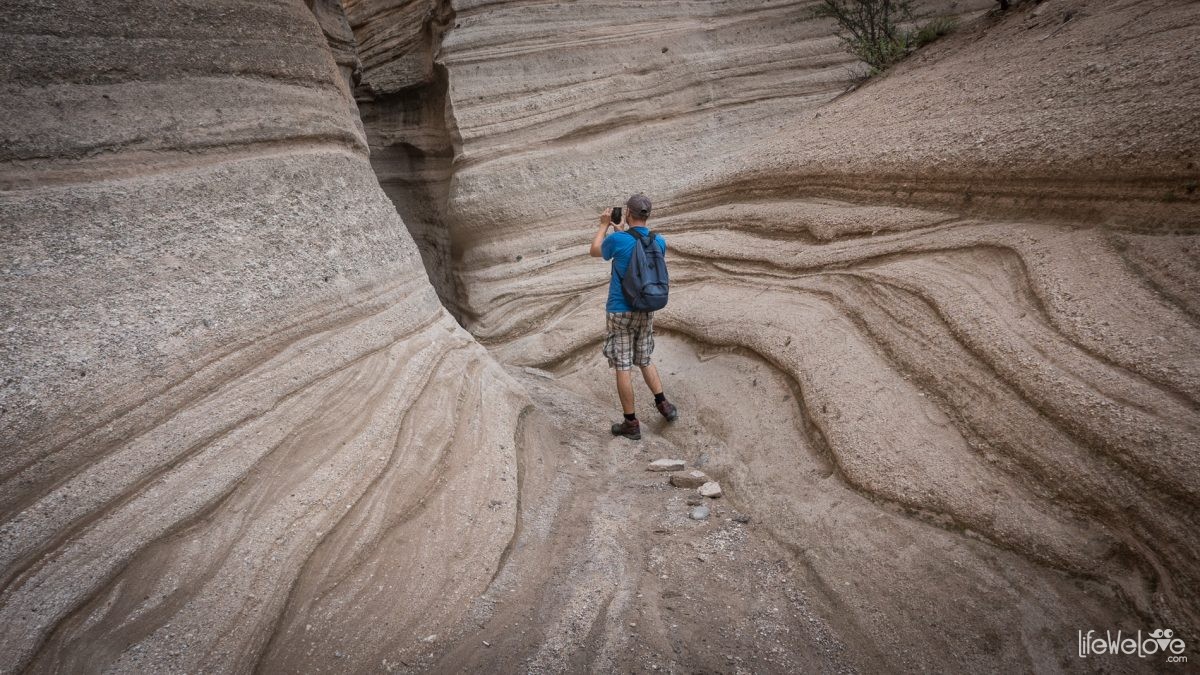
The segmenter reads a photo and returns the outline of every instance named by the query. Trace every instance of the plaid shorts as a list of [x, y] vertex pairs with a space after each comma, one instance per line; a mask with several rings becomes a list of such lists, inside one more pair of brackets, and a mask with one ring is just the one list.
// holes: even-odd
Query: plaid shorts
[[654, 349], [653, 326], [653, 312], [610, 312], [606, 314], [607, 333], [602, 353], [607, 357], [609, 366], [619, 370], [630, 370], [633, 365], [644, 366], [650, 365], [650, 357]]

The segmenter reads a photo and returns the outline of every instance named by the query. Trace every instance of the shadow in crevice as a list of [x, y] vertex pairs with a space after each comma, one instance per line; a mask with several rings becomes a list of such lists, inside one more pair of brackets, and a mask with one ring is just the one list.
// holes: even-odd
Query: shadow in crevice
[[458, 322], [462, 323], [461, 298], [453, 264], [456, 254], [450, 232], [444, 220], [455, 149], [452, 136], [453, 122], [448, 123], [447, 72], [442, 64], [435, 64], [432, 81], [389, 94], [372, 94], [360, 88], [357, 101], [370, 146], [370, 161], [383, 190], [392, 201], [418, 247], [430, 280], [443, 304]]
[[391, 200], [417, 246], [431, 282], [444, 306], [461, 325], [463, 304], [453, 267], [456, 253], [445, 218], [452, 164], [462, 145], [449, 98], [448, 70], [438, 60], [444, 35], [454, 24], [456, 13], [449, 0], [422, 0], [426, 10], [419, 24], [403, 28], [404, 39], [381, 42], [376, 23], [378, 9], [361, 5], [348, 6], [340, 0], [307, 0], [320, 25], [353, 99], [370, 152], [370, 162], [382, 189]]

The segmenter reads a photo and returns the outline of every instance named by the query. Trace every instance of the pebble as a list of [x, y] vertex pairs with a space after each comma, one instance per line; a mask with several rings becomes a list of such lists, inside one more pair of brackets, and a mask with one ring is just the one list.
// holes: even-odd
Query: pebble
[[686, 498], [685, 503], [690, 506], [697, 506], [703, 504], [704, 498], [697, 495], [690, 495]]
[[714, 481], [710, 481], [701, 485], [698, 489], [699, 494], [704, 497], [715, 498], [721, 497], [723, 493], [718, 482]]
[[676, 487], [685, 488], [697, 488], [706, 483], [710, 480], [708, 476], [700, 471], [694, 469], [683, 473], [676, 473], [671, 475], [670, 480], [670, 484]]
[[648, 465], [647, 471], [682, 471], [686, 466], [684, 461], [680, 459], [672, 459], [665, 458], [655, 460]]
[[706, 506], [697, 506], [691, 509], [689, 516], [692, 520], [706, 520], [710, 514], [710, 509]]
[[554, 380], [556, 379], [555, 375], [545, 370], [527, 366], [523, 369], [525, 373], [540, 377], [545, 379]]
[[734, 522], [741, 524], [748, 524], [751, 520], [750, 516], [740, 513], [734, 512], [733, 518]]

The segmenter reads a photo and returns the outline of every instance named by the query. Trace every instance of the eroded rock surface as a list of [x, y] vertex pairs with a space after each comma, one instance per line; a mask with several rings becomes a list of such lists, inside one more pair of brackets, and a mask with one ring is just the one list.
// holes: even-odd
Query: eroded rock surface
[[[857, 69], [807, 2], [572, 3], [285, 0], [263, 4], [19, 3], [6, 10], [0, 136], [2, 406], [0, 472], [0, 670], [581, 670], [1075, 670], [1075, 630], [1170, 628], [1199, 643], [1200, 336], [1197, 301], [1200, 6], [1180, 0], [1109, 3], [1051, 0], [984, 17], [989, 2], [928, 4], [928, 11], [961, 14], [962, 29], [849, 93]], [[584, 256], [597, 212], [639, 190], [655, 199], [654, 227], [668, 236], [673, 301], [657, 318], [660, 368], [681, 420], [668, 426], [639, 389], [640, 446], [608, 434], [616, 398], [599, 352], [607, 266]], [[644, 468], [654, 457], [681, 457], [722, 483], [708, 521], [690, 521], [685, 495]]]
[[[714, 3], [682, 20], [674, 3], [594, 10], [583, 24], [513, 3], [460, 9], [442, 48], [462, 149], [451, 186], [449, 228], [462, 247], [461, 285], [467, 301], [468, 328], [503, 361], [553, 370], [562, 382], [583, 368], [600, 383], [588, 394], [611, 401], [606, 374], [589, 365], [600, 345], [606, 265], [583, 257], [598, 210], [640, 190], [656, 198], [654, 226], [668, 237], [674, 294], [655, 325], [708, 349], [732, 350], [762, 359], [784, 377], [793, 395], [767, 398], [750, 386], [721, 405], [696, 407], [703, 389], [731, 390], [741, 374], [698, 369], [665, 380], [719, 452], [668, 429], [662, 437], [691, 450], [688, 461], [707, 453], [734, 503], [765, 505], [762, 521], [855, 626], [838, 629], [876, 646], [867, 662], [914, 669], [967, 668], [982, 661], [1068, 666], [1066, 642], [1082, 624], [1200, 627], [1196, 537], [1187, 524], [1197, 518], [1200, 338], [1192, 295], [1200, 206], [1197, 127], [1189, 122], [1200, 92], [1189, 72], [1198, 65], [1195, 3], [1143, 2], [1118, 5], [1052, 0], [995, 17], [967, 17], [960, 31], [849, 94], [846, 65], [825, 25], [807, 20], [799, 3]], [[790, 420], [794, 411], [804, 441], [758, 429], [762, 415]], [[813, 472], [864, 499], [862, 510], [800, 478]], [[1044, 637], [1017, 644], [1013, 625]], [[585, 641], [596, 656], [620, 651]], [[922, 655], [906, 646], [938, 645]], [[793, 464], [814, 454], [813, 468]]]
[[0, 495], [0, 670], [245, 671], [264, 658], [280, 667], [364, 669], [419, 648], [416, 636], [397, 646], [394, 635], [451, 634], [474, 597], [485, 589], [514, 531], [517, 482], [514, 441], [524, 400], [520, 389], [441, 307], [406, 228], [376, 182], [348, 84], [313, 13], [302, 3], [58, 3], [53, 9], [32, 1], [5, 8], [0, 211], [3, 215], [3, 446]]

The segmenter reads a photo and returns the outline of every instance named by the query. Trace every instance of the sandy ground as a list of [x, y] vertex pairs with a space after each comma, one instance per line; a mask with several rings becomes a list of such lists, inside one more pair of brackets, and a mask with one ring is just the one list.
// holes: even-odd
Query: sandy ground
[[[1061, 625], [1125, 624], [1129, 607], [1105, 585], [1028, 563], [1020, 557], [948, 530], [934, 515], [884, 508], [845, 482], [822, 452], [806, 440], [793, 385], [762, 359], [736, 350], [703, 348], [679, 336], [659, 337], [658, 359], [669, 392], [684, 412], [673, 425], [658, 417], [639, 382], [642, 441], [612, 438], [601, 412], [613, 397], [603, 364], [585, 355], [557, 370], [556, 381], [512, 369], [531, 394], [536, 408], [523, 421], [521, 522], [504, 564], [471, 613], [471, 627], [452, 638], [445, 654], [433, 650], [404, 665], [441, 672], [493, 669], [503, 672], [858, 672], [942, 669], [998, 670], [1017, 662], [1037, 671], [1088, 671], [1098, 664], [1076, 661], [1065, 647], [1073, 636]], [[667, 474], [646, 471], [649, 461], [663, 457], [681, 458], [720, 480], [726, 495], [716, 500], [699, 498], [696, 490], [670, 486]], [[703, 522], [689, 519], [689, 499], [711, 506], [712, 516]], [[1026, 644], [1018, 648], [1002, 633], [1019, 629]], [[1130, 665], [1110, 658], [1103, 667], [1123, 672]], [[927, 583], [933, 569], [946, 571], [940, 584]], [[918, 647], [900, 636], [922, 635]]]
[[[986, 2], [928, 4], [963, 18], [961, 30], [852, 92], [856, 68], [806, 2], [376, 2], [141, 4], [17, 1], [0, 33], [0, 217], [0, 671], [70, 672], [770, 672], [1153, 671], [1169, 663], [1076, 656], [1076, 631], [1169, 629], [1200, 645], [1200, 324], [1196, 169], [1200, 4], [1178, 0], [1046, 0], [985, 17]], [[653, 195], [672, 270], [672, 302], [659, 316], [659, 366], [681, 420], [662, 423], [639, 384], [640, 443], [610, 436], [617, 403], [599, 351], [606, 264], [583, 255], [599, 209], [638, 189]], [[707, 521], [689, 519], [689, 492], [644, 469], [658, 457], [680, 457], [722, 482]]]

